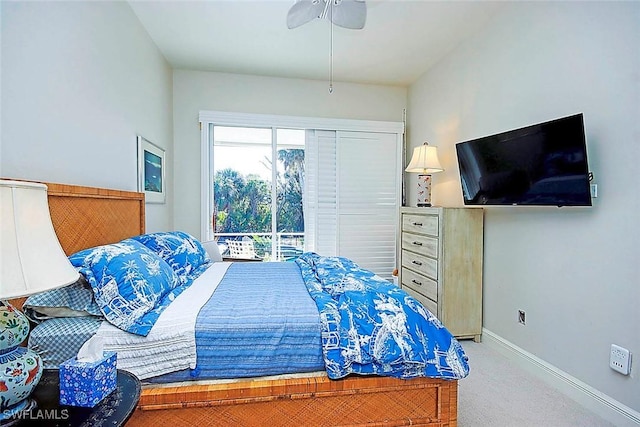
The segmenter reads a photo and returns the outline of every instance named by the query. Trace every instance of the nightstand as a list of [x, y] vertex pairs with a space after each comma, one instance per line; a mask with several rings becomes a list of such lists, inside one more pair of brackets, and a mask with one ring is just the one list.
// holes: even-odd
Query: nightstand
[[55, 369], [45, 369], [41, 379], [31, 396], [37, 403], [37, 408], [22, 414], [23, 419], [11, 425], [20, 426], [55, 426], [59, 427], [84, 426], [123, 426], [135, 410], [141, 393], [141, 385], [139, 380], [132, 374], [126, 371], [118, 370], [117, 375], [117, 388], [93, 408], [59, 405], [59, 371]]

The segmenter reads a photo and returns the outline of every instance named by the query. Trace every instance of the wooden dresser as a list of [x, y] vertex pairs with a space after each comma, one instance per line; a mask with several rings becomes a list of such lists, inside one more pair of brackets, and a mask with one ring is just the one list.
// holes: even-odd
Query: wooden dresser
[[401, 208], [400, 219], [400, 255], [399, 284], [439, 318], [451, 333], [458, 338], [480, 341], [482, 326], [482, 273], [483, 251], [483, 210], [478, 208], [408, 208]]

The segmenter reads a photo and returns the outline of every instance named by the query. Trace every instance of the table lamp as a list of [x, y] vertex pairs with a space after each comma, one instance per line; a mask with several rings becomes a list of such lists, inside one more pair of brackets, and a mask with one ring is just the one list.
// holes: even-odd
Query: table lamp
[[42, 364], [39, 355], [27, 348], [20, 345], [29, 334], [29, 321], [20, 311], [9, 304], [6, 300], [25, 296], [71, 284], [79, 278], [79, 274], [70, 263], [59, 242], [52, 224], [49, 211], [46, 185], [42, 184], [16, 181], [0, 180], [0, 424], [5, 425], [20, 419], [19, 412], [32, 410], [36, 404], [28, 398], [42, 375]]
[[426, 142], [418, 147], [414, 148], [413, 154], [410, 162], [405, 171], [407, 172], [418, 173], [418, 194], [417, 207], [431, 207], [431, 173], [441, 172], [444, 170], [439, 162], [437, 154], [437, 147], [429, 146]]

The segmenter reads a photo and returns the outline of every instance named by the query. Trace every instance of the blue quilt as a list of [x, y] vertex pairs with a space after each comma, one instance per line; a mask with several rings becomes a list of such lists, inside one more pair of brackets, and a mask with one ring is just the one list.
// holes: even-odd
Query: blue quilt
[[352, 374], [372, 374], [405, 378], [424, 376], [436, 378], [457, 379], [466, 377], [469, 371], [468, 360], [461, 346], [440, 321], [416, 300], [400, 288], [369, 271], [361, 268], [348, 259], [339, 257], [322, 257], [314, 253], [305, 253], [295, 261], [301, 269], [303, 279], [319, 310], [322, 327], [323, 354], [328, 378], [337, 379]]
[[303, 284], [298, 265], [288, 262], [236, 262], [231, 265], [212, 296], [201, 309], [196, 320], [196, 341], [197, 369], [180, 371], [153, 378], [151, 382], [169, 382], [216, 378], [232, 378], [274, 375], [296, 372], [310, 372], [324, 370], [324, 364], [321, 348], [321, 326], [317, 308]]

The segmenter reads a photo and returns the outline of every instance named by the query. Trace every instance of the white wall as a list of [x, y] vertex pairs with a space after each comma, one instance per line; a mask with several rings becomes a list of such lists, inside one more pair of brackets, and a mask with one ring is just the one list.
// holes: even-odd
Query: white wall
[[[2, 98], [0, 176], [137, 191], [136, 134], [140, 134], [167, 150], [169, 160], [172, 154], [172, 71], [126, 2], [2, 2]], [[146, 214], [148, 231], [171, 229], [170, 197], [166, 205], [147, 205]], [[169, 196], [172, 191], [172, 169], [168, 168]]]
[[[484, 31], [462, 45], [409, 88], [408, 111], [408, 137], [412, 148], [425, 140], [437, 146], [446, 172], [434, 175], [433, 201], [440, 206], [461, 206], [462, 202], [454, 143], [580, 112], [584, 113], [590, 167], [599, 186], [599, 195], [592, 208], [485, 208], [484, 327], [629, 407], [640, 411], [640, 227], [637, 220], [640, 207], [638, 167], [640, 153], [640, 2], [524, 2], [510, 4]], [[608, 367], [610, 343], [617, 343], [634, 353], [636, 360], [631, 377], [622, 376]], [[410, 177], [407, 199], [415, 204], [415, 177]], [[526, 310], [526, 327], [517, 323], [517, 309]]]
[[175, 229], [183, 230], [196, 236], [200, 236], [200, 180], [200, 133], [197, 114], [202, 110], [312, 117], [390, 121], [402, 121], [402, 110], [406, 107], [406, 88], [340, 83], [334, 83], [334, 93], [328, 94], [328, 82], [219, 73], [174, 70], [174, 92], [175, 196], [174, 219]]

